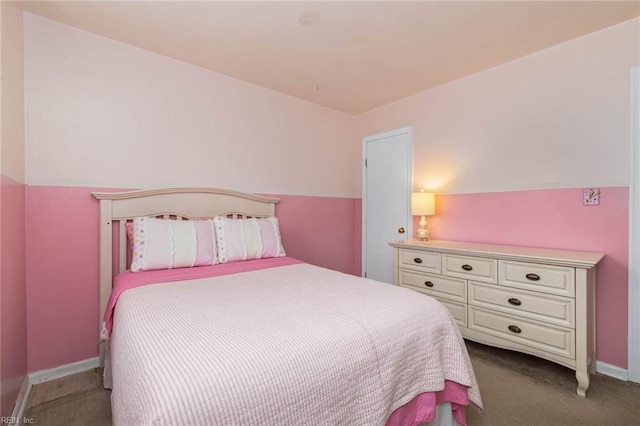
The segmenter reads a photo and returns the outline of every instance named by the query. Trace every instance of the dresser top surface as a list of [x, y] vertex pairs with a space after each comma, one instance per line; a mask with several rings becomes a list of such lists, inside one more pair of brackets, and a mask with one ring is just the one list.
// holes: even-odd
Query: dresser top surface
[[604, 257], [603, 253], [554, 249], [519, 246], [453, 241], [436, 240], [424, 241], [412, 239], [393, 241], [389, 243], [392, 247], [399, 248], [414, 249], [430, 251], [436, 251], [444, 253], [461, 254], [472, 256], [489, 257], [498, 257], [513, 260], [563, 264], [581, 267], [593, 267]]

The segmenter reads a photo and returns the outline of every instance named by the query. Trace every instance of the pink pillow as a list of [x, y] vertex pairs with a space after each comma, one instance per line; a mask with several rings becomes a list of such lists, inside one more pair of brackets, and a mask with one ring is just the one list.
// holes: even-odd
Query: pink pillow
[[218, 216], [214, 218], [216, 234], [218, 257], [219, 263], [265, 258], [279, 257], [286, 256], [281, 240], [278, 221], [277, 217], [262, 218], [234, 219]]
[[209, 265], [216, 264], [216, 247], [214, 225], [213, 220], [182, 220], [160, 219], [148, 217], [137, 217], [132, 221], [133, 251], [131, 267], [132, 272], [161, 269], [168, 269]]

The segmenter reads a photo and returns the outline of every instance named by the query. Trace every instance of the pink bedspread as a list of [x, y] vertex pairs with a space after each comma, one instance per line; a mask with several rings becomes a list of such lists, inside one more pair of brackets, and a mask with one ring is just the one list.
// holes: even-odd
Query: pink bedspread
[[[294, 266], [313, 269], [300, 269], [296, 274], [290, 274], [285, 266], [305, 264], [293, 258], [283, 257], [279, 258], [257, 260], [202, 267], [137, 273], [125, 272], [117, 277], [104, 317], [103, 338], [108, 339], [114, 326], [113, 321], [115, 308], [119, 298], [125, 291], [150, 284], [187, 281], [213, 278], [228, 275], [235, 275], [233, 279], [218, 287], [220, 291], [216, 290], [215, 295], [216, 301], [225, 294], [234, 295], [233, 287], [252, 291], [243, 294], [254, 296], [260, 292], [260, 301], [254, 299], [252, 312], [261, 308], [262, 304], [270, 294], [278, 295], [276, 300], [270, 300], [272, 304], [280, 303], [282, 298], [288, 299], [293, 298], [305, 303], [304, 314], [307, 318], [312, 312], [307, 309], [314, 307], [320, 308], [319, 316], [334, 315], [341, 317], [348, 317], [348, 321], [359, 328], [365, 326], [369, 331], [361, 337], [363, 346], [369, 346], [376, 328], [370, 328], [370, 323], [379, 322], [386, 318], [395, 322], [400, 313], [399, 308], [403, 310], [407, 309], [406, 316], [415, 320], [415, 314], [408, 314], [409, 305], [416, 301], [412, 293], [407, 290], [403, 300], [393, 301], [386, 292], [393, 288], [379, 283], [369, 289], [364, 281], [372, 281], [333, 272], [323, 272], [322, 268], [308, 266]], [[391, 389], [408, 385], [413, 379], [405, 383], [396, 376], [416, 377], [425, 374], [430, 377], [423, 385], [434, 390], [409, 394], [418, 396], [403, 399], [407, 402], [385, 415], [386, 422], [379, 423], [389, 426], [415, 425], [433, 421], [436, 415], [436, 405], [445, 402], [451, 402], [454, 419], [465, 426], [466, 422], [464, 407], [472, 401], [476, 407], [481, 408], [482, 404], [472, 368], [461, 337], [453, 319], [449, 317], [448, 311], [434, 301], [425, 304], [431, 308], [431, 322], [439, 325], [426, 333], [413, 334], [406, 343], [422, 350], [407, 352], [396, 344], [379, 342], [376, 346], [381, 345], [377, 350], [386, 346], [387, 357], [378, 360], [376, 364], [387, 362], [389, 367], [383, 368], [379, 365], [369, 372], [369, 361], [359, 366], [363, 371], [350, 373], [361, 379], [363, 374], [371, 374], [371, 391], [380, 384], [393, 382]], [[158, 424], [159, 419], [180, 418], [186, 414], [182, 411], [172, 411], [179, 409], [167, 405], [179, 396], [184, 399], [184, 389], [174, 395], [171, 388], [160, 387], [158, 381], [171, 370], [157, 368], [157, 354], [152, 356], [152, 361], [139, 358], [150, 351], [164, 350], [163, 345], [151, 343], [155, 340], [139, 327], [157, 327], [153, 325], [148, 326], [140, 321], [152, 314], [153, 310], [129, 311], [120, 310], [119, 317], [124, 314], [127, 319], [120, 319], [118, 324], [122, 322], [127, 325], [124, 329], [119, 325], [120, 336], [114, 344], [122, 348], [112, 347], [112, 351], [124, 351], [116, 358], [122, 358], [114, 367], [114, 392], [112, 396], [114, 405], [114, 425], [135, 422], [141, 424]], [[335, 339], [330, 333], [324, 337], [330, 340], [316, 342], [315, 355], [318, 359], [314, 359], [311, 364], [299, 368], [298, 377], [317, 367], [318, 375], [316, 381], [321, 377], [333, 391], [327, 394], [327, 398], [334, 398], [338, 395], [336, 378], [330, 379], [328, 371], [323, 370], [324, 366], [319, 362], [320, 352], [329, 343], [333, 344]], [[360, 308], [368, 306], [374, 315], [368, 318], [357, 311], [351, 312], [349, 306], [363, 297], [369, 299], [375, 293], [381, 293], [375, 297], [375, 305], [373, 298]], [[379, 418], [375, 411], [380, 408], [381, 400], [372, 399], [363, 414]], [[187, 402], [183, 399], [181, 403], [193, 407], [202, 407], [199, 394], [194, 394], [187, 397]], [[175, 292], [169, 287], [164, 286], [157, 289], [165, 294], [167, 300], [175, 300], [176, 295], [183, 295], [183, 290]], [[266, 275], [261, 273], [259, 283], [253, 281], [253, 275], [242, 274], [264, 269], [273, 269], [273, 273]], [[201, 386], [203, 369], [199, 372], [188, 379], [193, 381], [189, 388]], [[330, 362], [334, 370], [336, 358], [342, 360], [342, 354], [346, 355], [348, 352], [338, 351], [333, 356], [329, 356], [325, 362]], [[193, 420], [210, 420], [216, 418], [214, 413], [197, 413]], [[135, 306], [143, 307], [140, 303], [147, 300], [151, 293], [145, 292], [146, 296], [136, 292]], [[208, 288], [213, 281], [200, 283], [197, 289], [193, 289], [194, 296]], [[244, 401], [240, 406], [254, 405], [262, 399], [259, 392], [253, 397], [258, 399]], [[165, 401], [158, 406], [159, 412], [154, 408], [151, 414], [145, 413], [152, 403], [151, 401]], [[355, 399], [356, 390], [350, 387], [347, 380], [345, 393]], [[242, 393], [243, 397], [248, 393], [255, 390], [250, 382]], [[441, 391], [429, 384], [439, 382], [443, 376], [447, 378], [441, 382]], [[209, 356], [220, 348], [212, 347], [203, 352]], [[271, 351], [257, 351], [266, 361]], [[379, 309], [383, 306], [376, 304], [385, 299], [387, 313]], [[186, 371], [177, 370], [170, 375], [180, 374], [181, 380], [186, 380], [183, 375]], [[244, 321], [246, 317], [240, 312], [234, 322]], [[293, 363], [289, 368], [280, 372], [279, 376], [292, 372]], [[149, 347], [137, 347], [142, 340], [148, 340]], [[193, 366], [190, 361], [180, 368], [190, 370]], [[266, 415], [278, 416], [277, 411], [266, 410]], [[260, 370], [247, 372], [248, 377], [254, 377]], [[116, 375], [118, 371], [129, 372], [118, 379]], [[326, 413], [335, 402], [324, 401], [327, 405]], [[162, 337], [172, 329], [162, 327]], [[345, 341], [345, 350], [356, 344]], [[234, 417], [245, 416], [245, 412], [237, 411]], [[313, 405], [321, 405], [322, 399], [315, 399]], [[223, 318], [229, 318], [227, 314], [210, 324], [216, 324]], [[180, 329], [176, 323], [175, 334], [181, 335]], [[414, 329], [420, 322], [412, 321], [413, 325], [409, 329]], [[230, 405], [224, 408], [232, 412], [234, 406]], [[229, 358], [235, 358], [238, 352], [232, 352]], [[371, 394], [362, 389], [367, 398], [371, 398]], [[299, 337], [306, 336], [306, 328], [302, 328], [303, 332]], [[274, 403], [274, 407], [281, 407], [283, 402]], [[324, 292], [315, 293], [320, 287], [325, 288]], [[151, 398], [147, 400], [138, 400], [139, 396], [146, 397]], [[221, 363], [228, 359], [215, 357]], [[359, 287], [364, 286], [365, 292], [361, 294]], [[432, 364], [437, 370], [432, 370], [427, 364]], [[305, 317], [291, 317], [297, 321]], [[127, 305], [131, 305], [132, 299], [128, 298]], [[352, 303], [349, 297], [357, 296]], [[223, 387], [228, 391], [229, 382]], [[424, 377], [418, 377], [418, 381], [424, 381]], [[314, 326], [321, 323], [310, 321]], [[312, 295], [310, 299], [305, 298], [307, 294]], [[396, 358], [402, 365], [394, 363]], [[169, 327], [169, 320], [163, 327]], [[381, 376], [388, 377], [381, 382]], [[241, 383], [234, 383], [233, 389]], [[449, 322], [455, 327], [450, 329]], [[134, 400], [131, 395], [138, 395]], [[247, 341], [243, 338], [237, 342]], [[122, 333], [129, 334], [126, 338]], [[356, 354], [363, 348], [359, 347]], [[173, 365], [167, 368], [177, 368]], [[436, 305], [443, 309], [436, 309]], [[246, 348], [253, 349], [253, 345]], [[340, 362], [347, 362], [348, 358]], [[290, 307], [286, 304], [281, 307]], [[395, 397], [400, 398], [402, 393]], [[235, 398], [228, 401], [230, 404]], [[384, 399], [385, 404], [390, 402]], [[408, 326], [402, 326], [402, 330]], [[328, 328], [324, 332], [332, 330]], [[317, 419], [317, 415], [311, 417]], [[139, 354], [132, 358], [135, 353]], [[263, 420], [268, 421], [266, 416]], [[434, 361], [440, 359], [439, 363]]]

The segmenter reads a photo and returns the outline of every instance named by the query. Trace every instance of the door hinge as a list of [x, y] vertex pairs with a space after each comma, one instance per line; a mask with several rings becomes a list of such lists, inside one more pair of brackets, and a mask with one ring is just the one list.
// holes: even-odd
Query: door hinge
[[364, 277], [367, 278], [367, 273], [366, 270], [364, 273]]
[[364, 163], [366, 164], [364, 164], [366, 168], [368, 165], [368, 160], [369, 159], [365, 158], [365, 162]]

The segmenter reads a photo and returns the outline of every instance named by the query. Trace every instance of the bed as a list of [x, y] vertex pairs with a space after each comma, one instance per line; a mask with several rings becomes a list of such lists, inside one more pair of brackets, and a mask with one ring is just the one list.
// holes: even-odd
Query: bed
[[[281, 243], [275, 209], [277, 199], [232, 191], [207, 188], [180, 188], [93, 194], [100, 202], [100, 356], [106, 388], [112, 388], [112, 416], [114, 425], [219, 425], [341, 424], [356, 425], [465, 424], [464, 406], [483, 409], [478, 386], [460, 331], [447, 309], [430, 297], [398, 287], [308, 264], [287, 255]], [[150, 239], [145, 239], [155, 228], [171, 229], [172, 262], [177, 262], [179, 247], [191, 247], [183, 240], [182, 228], [205, 238], [179, 263], [151, 268]], [[197, 259], [207, 259], [213, 243], [214, 260], [199, 264]], [[211, 224], [214, 242], [208, 243], [209, 233], [200, 231]], [[140, 268], [143, 248], [147, 268]]]

